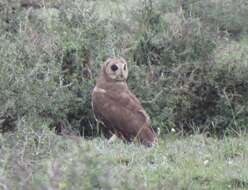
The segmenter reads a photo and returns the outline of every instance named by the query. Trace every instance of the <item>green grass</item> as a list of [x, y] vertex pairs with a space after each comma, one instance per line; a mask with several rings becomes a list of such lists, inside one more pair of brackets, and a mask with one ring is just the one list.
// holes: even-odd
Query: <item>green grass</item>
[[0, 189], [219, 189], [248, 189], [248, 145], [247, 136], [236, 137], [226, 137], [222, 139], [208, 138], [203, 135], [196, 135], [185, 137], [180, 137], [174, 134], [168, 134], [167, 136], [161, 137], [159, 145], [153, 148], [148, 148], [135, 144], [125, 144], [118, 140], [113, 144], [108, 144], [106, 139], [100, 138], [89, 140], [78, 137], [64, 137], [56, 135], [45, 126], [41, 126], [39, 132], [25, 127], [14, 133], [0, 134]]

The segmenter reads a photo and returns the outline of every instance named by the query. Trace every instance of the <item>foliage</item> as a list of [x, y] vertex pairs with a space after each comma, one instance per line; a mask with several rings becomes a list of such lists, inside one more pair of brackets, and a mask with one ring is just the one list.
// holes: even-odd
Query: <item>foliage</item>
[[211, 1], [202, 1], [188, 0], [183, 6], [185, 10], [186, 15], [191, 16], [197, 17], [201, 18], [202, 22], [205, 23], [213, 30], [220, 33], [221, 36], [227, 33], [233, 38], [238, 39], [243, 33], [247, 33], [248, 29], [248, 25], [247, 24], [246, 19], [248, 15], [248, 3], [244, 0], [240, 0], [234, 1], [230, 0], [226, 1], [221, 0]]
[[[107, 1], [102, 2], [73, 0], [74, 1], [54, 0], [43, 2], [36, 0], [36, 4], [24, 4], [25, 0], [20, 2], [0, 0], [0, 7], [0, 54], [1, 58], [0, 81], [1, 94], [0, 99], [0, 129], [5, 132], [9, 129], [13, 129], [24, 116], [43, 120], [48, 123], [50, 128], [55, 128], [58, 133], [66, 133], [80, 134], [86, 136], [96, 136], [98, 131], [91, 108], [91, 93], [101, 64], [109, 56], [123, 56], [129, 63], [130, 76], [128, 82], [130, 88], [140, 98], [143, 105], [150, 115], [154, 127], [161, 127], [163, 134], [175, 128], [178, 132], [197, 131], [221, 134], [230, 133], [237, 133], [241, 130], [246, 130], [247, 117], [247, 78], [246, 74], [247, 66], [247, 26], [246, 22], [247, 14], [247, 3], [241, 0], [237, 1], [168, 1]], [[233, 30], [238, 30], [238, 34]]]

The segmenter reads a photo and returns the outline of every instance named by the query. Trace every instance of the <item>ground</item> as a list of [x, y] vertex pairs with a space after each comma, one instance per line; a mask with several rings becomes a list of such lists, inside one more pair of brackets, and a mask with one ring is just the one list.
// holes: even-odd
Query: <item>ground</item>
[[44, 127], [42, 132], [37, 133], [28, 129], [23, 129], [14, 133], [5, 134], [0, 136], [1, 151], [0, 158], [0, 189], [113, 189], [219, 189], [248, 189], [248, 145], [247, 136], [233, 137], [226, 137], [219, 139], [196, 134], [188, 137], [181, 137], [174, 133], [169, 134], [160, 138], [159, 146], [151, 148], [146, 148], [140, 145], [134, 144], [125, 144], [118, 140], [112, 144], [108, 144], [107, 140], [103, 138], [88, 139], [84, 139], [80, 137], [66, 137], [58, 136]]

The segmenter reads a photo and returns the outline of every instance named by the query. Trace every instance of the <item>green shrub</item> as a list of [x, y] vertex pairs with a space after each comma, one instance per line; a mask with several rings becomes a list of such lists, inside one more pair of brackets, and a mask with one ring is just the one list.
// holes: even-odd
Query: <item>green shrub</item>
[[[109, 1], [104, 4], [100, 2], [75, 0], [71, 1], [48, 1], [40, 7], [26, 9], [17, 2], [2, 0], [0, 4], [1, 23], [0, 46], [1, 65], [0, 74], [0, 125], [1, 131], [14, 128], [17, 122], [26, 116], [43, 120], [51, 127], [61, 134], [65, 130], [70, 133], [88, 136], [97, 135], [98, 131], [91, 108], [91, 94], [100, 66], [107, 57], [116, 56], [123, 56], [129, 63], [130, 76], [128, 80], [129, 86], [138, 97], [151, 117], [154, 127], [160, 127], [163, 132], [168, 132], [173, 128], [181, 132], [196, 130], [223, 133], [239, 129], [245, 129], [246, 117], [246, 88], [247, 42], [245, 34], [248, 29], [245, 22], [247, 9], [246, 3], [240, 6], [241, 1], [208, 1], [149, 1]], [[233, 29], [239, 30], [241, 35], [236, 36], [237, 42], [232, 41], [229, 35], [221, 36], [219, 30], [235, 35]], [[234, 14], [234, 7], [240, 11]]]
[[[83, 126], [93, 125], [93, 117], [90, 104], [90, 92], [93, 87], [94, 81], [90, 79], [84, 78], [83, 73], [84, 69], [92, 69], [90, 63], [84, 63], [90, 60], [86, 56], [88, 52], [93, 53], [92, 57], [95, 56], [95, 47], [100, 47], [92, 44], [88, 45], [92, 40], [92, 43], [101, 43], [102, 39], [102, 34], [98, 35], [92, 35], [92, 33], [97, 34], [95, 30], [96, 26], [100, 29], [98, 23], [94, 22], [85, 29], [85, 26], [92, 21], [92, 17], [87, 15], [82, 19], [85, 19], [85, 23], [80, 23], [81, 30], [78, 25], [74, 27], [66, 25], [72, 21], [64, 22], [62, 13], [55, 9], [49, 9], [35, 10], [30, 14], [28, 18], [24, 17], [19, 24], [21, 28], [18, 33], [2, 33], [1, 38], [1, 94], [1, 103], [2, 117], [4, 121], [11, 115], [11, 117], [20, 118], [26, 115], [32, 115], [32, 117], [43, 117], [50, 121], [52, 125], [57, 126], [59, 124], [66, 127], [75, 128], [83, 133]], [[83, 14], [84, 9], [79, 9], [83, 12], [78, 12], [74, 11], [74, 13]], [[71, 9], [75, 8], [79, 5], [75, 4]], [[4, 126], [9, 126], [5, 121]]]
[[232, 0], [224, 1], [226, 0], [207, 1], [201, 0], [197, 1], [193, 0], [188, 0], [184, 2], [183, 7], [187, 16], [199, 17], [203, 23], [207, 24], [211, 29], [217, 32], [220, 31], [229, 33], [233, 37], [238, 38], [242, 33], [247, 33], [248, 29], [248, 25], [246, 20], [248, 16], [248, 6], [247, 1], [243, 0], [238, 0], [236, 1]]
[[214, 125], [218, 127], [222, 131], [235, 132], [239, 134], [242, 130], [247, 131], [247, 105], [247, 84], [247, 68], [248, 70], [247, 59], [248, 61], [247, 52], [248, 48], [246, 39], [238, 43], [234, 41], [229, 41], [227, 45], [226, 43], [220, 45], [216, 50], [215, 55], [216, 64], [214, 65], [213, 70], [209, 75], [210, 80], [211, 80], [213, 85], [215, 85], [218, 90], [218, 93], [220, 97], [217, 108], [218, 112], [215, 116], [213, 120]]

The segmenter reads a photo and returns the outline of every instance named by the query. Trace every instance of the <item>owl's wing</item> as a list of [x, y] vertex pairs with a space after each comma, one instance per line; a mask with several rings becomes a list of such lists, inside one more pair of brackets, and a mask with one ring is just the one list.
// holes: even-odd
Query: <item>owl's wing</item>
[[[138, 130], [134, 126], [150, 126], [150, 121], [149, 117], [141, 105], [138, 99], [128, 90], [123, 92], [112, 92], [114, 91], [108, 92], [93, 92], [92, 100], [94, 113], [95, 113], [96, 117], [105, 123], [106, 126], [112, 129], [116, 128], [120, 130]], [[129, 122], [129, 126], [125, 125]], [[132, 128], [134, 129], [128, 129], [128, 127]]]
[[128, 90], [128, 91], [121, 93], [121, 98], [119, 99], [123, 101], [123, 103], [128, 102], [127, 105], [128, 108], [135, 111], [136, 112], [142, 116], [146, 121], [148, 125], [151, 125], [151, 123], [150, 119], [148, 115], [142, 106], [138, 98], [132, 93]]

